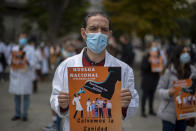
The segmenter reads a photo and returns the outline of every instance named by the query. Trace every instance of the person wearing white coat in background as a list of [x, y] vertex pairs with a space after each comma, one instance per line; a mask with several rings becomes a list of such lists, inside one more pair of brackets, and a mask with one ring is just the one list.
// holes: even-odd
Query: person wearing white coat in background
[[49, 72], [49, 62], [48, 64], [49, 54], [48, 47], [46, 46], [43, 45], [45, 44], [41, 44], [40, 50], [41, 52], [41, 57], [42, 55], [41, 60], [41, 78], [42, 80], [46, 80]]
[[95, 12], [88, 14], [85, 18], [83, 28], [81, 28], [81, 34], [84, 40], [87, 44], [87, 48], [84, 48], [80, 54], [68, 58], [61, 63], [56, 70], [53, 80], [53, 88], [50, 100], [51, 106], [56, 112], [60, 116], [65, 118], [64, 125], [64, 131], [70, 131], [69, 116], [69, 98], [68, 75], [68, 67], [85, 67], [87, 63], [91, 66], [96, 66], [98, 65], [106, 67], [121, 67], [121, 78], [122, 88], [121, 93], [122, 113], [123, 119], [129, 118], [137, 112], [139, 103], [139, 97], [137, 92], [134, 87], [134, 77], [133, 70], [125, 63], [119, 60], [108, 53], [106, 49], [107, 42], [108, 38], [112, 35], [112, 31], [110, 29], [110, 21], [108, 17], [104, 13], [100, 12]]
[[38, 90], [37, 86], [37, 82], [36, 79], [37, 81], [36, 70], [36, 66], [38, 62], [36, 52], [35, 45], [36, 47], [36, 37], [35, 36], [31, 36], [28, 41], [28, 45], [27, 44], [26, 49], [28, 47], [28, 52], [31, 52], [31, 60], [34, 61], [34, 66], [31, 66], [30, 70], [31, 74], [32, 80], [33, 93], [36, 93]]
[[[35, 65], [34, 58], [34, 53], [32, 49], [27, 45], [27, 41], [26, 34], [20, 34], [19, 37], [19, 45], [13, 47], [12, 51], [16, 51], [16, 52], [20, 50], [23, 52], [25, 52], [26, 60], [27, 61], [26, 64], [27, 65], [25, 69], [14, 69], [12, 68], [13, 60], [11, 56], [10, 62], [11, 66], [10, 71], [10, 79], [9, 92], [12, 94], [14, 94], [15, 110], [15, 114], [13, 118], [12, 119], [13, 121], [21, 119], [21, 116], [23, 121], [27, 121], [28, 120], [27, 115], [30, 102], [30, 95], [32, 92], [32, 79], [33, 81], [32, 72], [32, 67], [33, 69]], [[24, 100], [23, 108], [23, 112], [21, 115], [21, 108], [20, 110], [21, 102], [21, 97], [24, 96], [23, 100]]]

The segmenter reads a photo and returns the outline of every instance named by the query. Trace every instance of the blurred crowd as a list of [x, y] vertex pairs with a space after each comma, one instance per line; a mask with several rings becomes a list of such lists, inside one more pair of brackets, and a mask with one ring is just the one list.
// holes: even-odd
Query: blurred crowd
[[[79, 53], [86, 46], [84, 42], [80, 38], [74, 39], [67, 37], [63, 39], [57, 44], [50, 45], [44, 42], [38, 41], [35, 36], [27, 36], [25, 33], [20, 34], [16, 43], [11, 43], [7, 44], [0, 40], [0, 80], [6, 80], [7, 74], [10, 74], [10, 93], [15, 94], [15, 111], [16, 113], [12, 120], [20, 119], [20, 115], [22, 114], [19, 109], [21, 99], [20, 95], [24, 94], [24, 107], [23, 120], [28, 121], [27, 114], [30, 99], [29, 98], [30, 92], [37, 93], [38, 91], [38, 81], [48, 81], [49, 74], [53, 74], [58, 65], [64, 60]], [[181, 41], [174, 43], [175, 42], [162, 43], [159, 41], [153, 40], [139, 46], [127, 35], [122, 34], [119, 38], [111, 37], [108, 42], [107, 50], [114, 56], [120, 59], [126, 63], [134, 69], [139, 69], [141, 72], [141, 88], [142, 92], [141, 99], [141, 116], [145, 118], [148, 116], [145, 109], [146, 101], [149, 100], [149, 115], [156, 115], [156, 111], [154, 111], [153, 107], [154, 95], [158, 85], [160, 89], [161, 87], [159, 79], [164, 70], [168, 68], [171, 63], [176, 64], [174, 61], [174, 53], [178, 51], [176, 50], [178, 47], [183, 46], [183, 50], [181, 50], [180, 54], [186, 47], [186, 51], [190, 57], [188, 63], [196, 67], [196, 43], [185, 44]], [[16, 75], [25, 77], [29, 77], [30, 81], [32, 81], [33, 90], [25, 92], [19, 92], [11, 88], [12, 84], [16, 84]], [[19, 67], [12, 67], [16, 61], [12, 60], [15, 57], [14, 52], [21, 51], [22, 53], [20, 56], [21, 60], [27, 61], [27, 65], [30, 65], [30, 69], [24, 66], [24, 74], [14, 71], [14, 69]], [[52, 110], [53, 118], [52, 117], [53, 122], [44, 128], [44, 130], [55, 130], [60, 128], [55, 125], [58, 125], [61, 120]], [[140, 64], [140, 68], [138, 68], [137, 63], [141, 56]], [[152, 69], [152, 63], [155, 63], [155, 68]], [[26, 57], [23, 59], [23, 52], [25, 52]], [[30, 75], [25, 75], [26, 70]], [[156, 65], [157, 61], [160, 64]]]
[[[31, 48], [33, 57], [35, 64], [35, 73], [39, 80], [46, 80], [49, 73], [53, 73], [56, 68], [60, 63], [61, 62], [67, 58], [76, 54], [81, 50], [83, 46], [81, 41], [77, 40], [65, 39], [59, 44], [54, 45], [50, 45], [43, 42], [38, 42], [36, 38], [37, 37], [31, 36], [28, 39], [26, 35], [25, 38], [27, 42], [26, 41], [25, 47]], [[0, 67], [1, 79], [3, 79], [5, 78], [4, 74], [9, 72], [11, 56], [15, 47], [18, 45], [22, 46], [19, 43], [20, 40], [18, 38], [18, 42], [14, 43], [11, 43], [7, 44], [2, 41], [0, 43]]]
[[[56, 44], [52, 44], [52, 45], [45, 42], [39, 41], [37, 40], [35, 36], [29, 36], [29, 39], [27, 36], [27, 42], [29, 47], [31, 47], [34, 53], [36, 64], [36, 73], [40, 80], [42, 80], [46, 79], [49, 73], [54, 73], [55, 70], [58, 65], [64, 60], [69, 57], [79, 53], [86, 45], [85, 44], [81, 39], [82, 38], [74, 39], [76, 38], [67, 37], [62, 40]], [[151, 41], [145, 42], [145, 44], [138, 43], [133, 41], [128, 35], [122, 35], [118, 37], [120, 38], [111, 37], [108, 42], [107, 50], [114, 56], [120, 59], [126, 63], [133, 68], [135, 68], [133, 63], [141, 63], [142, 59], [149, 50], [150, 47], [153, 42], [157, 44], [156, 46], [163, 60], [163, 64], [166, 65], [168, 60], [170, 57], [175, 46], [185, 44], [189, 51], [191, 58], [191, 63], [194, 64], [196, 60], [196, 43], [189, 43], [191, 44], [182, 43], [182, 41], [175, 42], [168, 42], [163, 43], [159, 41]], [[6, 73], [10, 72], [9, 71], [10, 59], [12, 51], [14, 46], [18, 45], [18, 41], [15, 43], [6, 43], [2, 41], [0, 41], [0, 80], [2, 80], [6, 78]], [[144, 47], [142, 46], [145, 45]]]

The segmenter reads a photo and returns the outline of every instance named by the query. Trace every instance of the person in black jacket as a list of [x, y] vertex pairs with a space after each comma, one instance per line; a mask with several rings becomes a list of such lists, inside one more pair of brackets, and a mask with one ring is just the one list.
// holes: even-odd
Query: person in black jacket
[[141, 84], [142, 93], [141, 110], [141, 116], [143, 117], [147, 117], [145, 110], [146, 100], [149, 99], [149, 114], [152, 115], [156, 115], [153, 109], [153, 106], [154, 96], [156, 88], [159, 78], [159, 72], [152, 72], [151, 68], [151, 64], [150, 53], [151, 51], [155, 51], [159, 52], [157, 46], [156, 47], [156, 43], [153, 42], [147, 52], [144, 56], [141, 65], [141, 77], [142, 75]]
[[133, 48], [132, 44], [131, 44], [129, 39], [127, 35], [121, 35], [120, 38], [120, 42], [122, 46], [122, 50], [121, 55], [122, 53], [121, 60], [126, 63], [131, 67], [133, 66], [135, 54], [133, 50]]
[[191, 60], [191, 64], [194, 64], [192, 65], [196, 64], [196, 43], [192, 43], [190, 47], [191, 51], [190, 49]]
[[0, 80], [4, 80], [5, 78], [5, 74], [6, 64], [7, 66], [6, 58], [4, 52], [4, 51], [6, 47], [3, 42], [0, 41]]

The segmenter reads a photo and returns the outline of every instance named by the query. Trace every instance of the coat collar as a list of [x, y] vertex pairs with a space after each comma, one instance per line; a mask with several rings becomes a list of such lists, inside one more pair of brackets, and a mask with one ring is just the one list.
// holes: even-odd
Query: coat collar
[[[83, 53], [85, 48], [84, 47], [76, 59], [76, 65], [74, 66], [79, 67], [83, 67], [82, 61]], [[110, 58], [111, 56], [107, 50], [105, 50], [106, 54], [105, 52], [105, 62], [104, 66], [109, 66], [110, 64]]]

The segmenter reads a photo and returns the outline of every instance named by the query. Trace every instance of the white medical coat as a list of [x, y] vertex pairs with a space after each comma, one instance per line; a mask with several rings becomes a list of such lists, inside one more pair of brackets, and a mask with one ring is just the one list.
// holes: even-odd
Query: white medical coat
[[90, 100], [89, 102], [88, 100], [86, 105], [87, 107], [87, 112], [92, 111], [91, 104]]
[[[33, 76], [32, 76], [34, 67], [35, 67], [34, 53], [32, 49], [32, 48], [27, 45], [27, 46], [24, 47], [23, 50], [26, 54], [26, 58], [29, 64], [27, 67], [26, 71], [24, 70], [12, 70], [14, 69], [10, 68], [10, 80], [9, 91], [11, 94], [22, 95], [31, 94], [32, 92], [32, 86]], [[14, 46], [12, 50], [13, 51], [19, 51], [19, 46]]]
[[[66, 67], [83, 67], [82, 60], [83, 53], [84, 49], [83, 49], [81, 53], [72, 57], [70, 57], [65, 60], [60, 64], [56, 70], [53, 80], [53, 87], [51, 96], [50, 101], [52, 109], [60, 116], [64, 118], [65, 118], [64, 127], [64, 131], [69, 131], [70, 127], [69, 122], [69, 114], [68, 110], [66, 113], [61, 113], [60, 110], [58, 100], [58, 95], [60, 91], [69, 92], [68, 83], [68, 68]], [[128, 65], [121, 61], [111, 55], [106, 51], [106, 54], [104, 67], [121, 67], [121, 78], [122, 88], [128, 88], [131, 92], [132, 98], [127, 110], [127, 114], [125, 119], [126, 119], [134, 115], [137, 111], [139, 103], [139, 97], [137, 92], [134, 87], [134, 76], [133, 71]]]
[[74, 97], [73, 101], [72, 102], [73, 105], [77, 104], [76, 105], [76, 111], [82, 111], [83, 109], [80, 102], [81, 97], [79, 95], [78, 97]]

